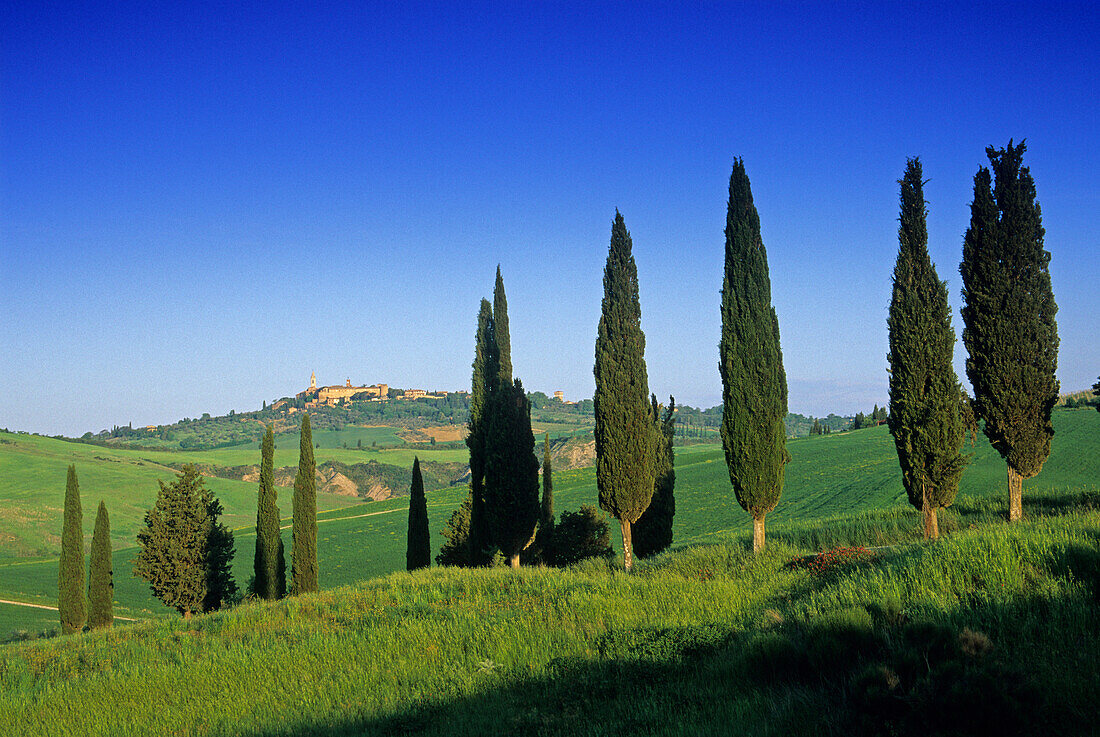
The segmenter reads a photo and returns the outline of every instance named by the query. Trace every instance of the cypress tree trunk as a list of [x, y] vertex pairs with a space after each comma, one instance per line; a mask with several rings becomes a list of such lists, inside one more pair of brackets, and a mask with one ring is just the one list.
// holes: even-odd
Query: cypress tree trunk
[[97, 629], [111, 627], [113, 623], [113, 577], [109, 519], [105, 504], [101, 500], [97, 512], [92, 543], [88, 595], [89, 611], [88, 622], [90, 629]]
[[79, 632], [83, 629], [86, 618], [85, 577], [82, 523], [82, 513], [79, 494], [79, 489], [75, 465], [69, 465], [68, 470], [64, 505], [58, 585], [58, 609], [63, 633]]
[[318, 580], [316, 502], [316, 469], [309, 414], [303, 414], [301, 430], [299, 466], [294, 486], [293, 507], [292, 580], [292, 590], [295, 595], [319, 591]]
[[924, 540], [934, 540], [939, 538], [937, 507], [929, 495], [926, 487], [924, 487], [923, 494], [924, 502], [922, 506], [922, 516], [924, 536]]
[[786, 447], [787, 386], [783, 367], [777, 316], [772, 304], [766, 251], [762, 242], [759, 217], [753, 202], [749, 181], [742, 160], [736, 159], [731, 173], [727, 213], [724, 275], [721, 302], [722, 332], [719, 350], [719, 367], [723, 385], [723, 415], [721, 433], [730, 480], [738, 502], [754, 519], [754, 551], [764, 546], [764, 516], [776, 507], [782, 491], [786, 463], [790, 460]]
[[621, 531], [623, 543], [624, 566], [625, 572], [631, 572], [633, 567], [633, 547], [631, 523], [626, 518], [620, 519]]
[[627, 571], [632, 571], [633, 561], [630, 527], [648, 508], [654, 492], [654, 460], [656, 439], [651, 418], [647, 372], [644, 357], [645, 337], [641, 329], [637, 270], [632, 253], [632, 242], [621, 214], [616, 211], [604, 276], [604, 292], [595, 350], [594, 434], [596, 449], [596, 474], [600, 506], [619, 520], [623, 530], [624, 566]]
[[1022, 500], [1022, 486], [1023, 476], [1010, 465], [1007, 465], [1007, 478], [1009, 497], [1009, 505], [1008, 518], [1010, 522], [1020, 521], [1023, 517]]

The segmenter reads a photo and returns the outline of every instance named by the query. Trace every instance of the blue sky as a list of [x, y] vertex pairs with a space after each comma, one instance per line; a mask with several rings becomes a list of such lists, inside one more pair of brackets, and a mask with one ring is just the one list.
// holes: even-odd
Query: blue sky
[[501, 264], [508, 292], [515, 368], [528, 389], [591, 397], [594, 343], [611, 219], [619, 207], [634, 238], [651, 389], [685, 404], [712, 406], [720, 401], [717, 350], [726, 189], [733, 157], [743, 156], [762, 221], [793, 411], [853, 413], [887, 401], [886, 314], [897, 241], [898, 180], [909, 156], [921, 156], [928, 184], [930, 251], [949, 292], [960, 332], [958, 267], [975, 174], [987, 147], [1025, 138], [1043, 212], [1061, 335], [1059, 376], [1066, 391], [1089, 387], [1099, 372], [1095, 213], [1100, 210], [1099, 17], [1089, 4], [847, 3], [416, 3], [292, 4], [34, 3], [6, 2], [0, 11], [0, 427], [66, 434], [248, 409], [304, 388], [313, 370], [321, 383], [375, 383], [431, 389], [467, 388], [478, 305]]

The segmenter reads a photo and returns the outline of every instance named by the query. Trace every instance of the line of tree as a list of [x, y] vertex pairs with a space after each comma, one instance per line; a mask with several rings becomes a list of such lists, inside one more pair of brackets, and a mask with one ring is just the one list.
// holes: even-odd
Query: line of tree
[[87, 626], [90, 630], [111, 627], [113, 623], [113, 575], [108, 512], [104, 502], [100, 500], [94, 526], [90, 555], [90, 567], [85, 590], [85, 578], [82, 512], [76, 466], [71, 464], [67, 470], [66, 488], [63, 506], [63, 521], [58, 582], [58, 612], [63, 634], [81, 632]]

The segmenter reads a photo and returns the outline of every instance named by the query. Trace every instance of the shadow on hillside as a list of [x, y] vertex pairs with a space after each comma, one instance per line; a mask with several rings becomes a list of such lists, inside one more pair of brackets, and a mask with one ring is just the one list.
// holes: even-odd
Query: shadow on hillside
[[[270, 735], [495, 735], [720, 734], [788, 735], [1097, 734], [1095, 694], [1100, 687], [1100, 640], [1093, 625], [1098, 612], [1095, 597], [1073, 595], [1053, 600], [1035, 596], [1004, 603], [961, 606], [951, 611], [922, 614], [857, 607], [832, 612], [805, 623], [776, 620], [762, 629], [742, 633], [716, 626], [611, 631], [593, 642], [593, 660], [561, 659], [551, 662], [545, 677], [516, 680], [487, 662], [480, 668], [484, 693], [441, 702], [428, 699], [384, 718], [350, 718], [338, 724], [302, 723], [266, 733]], [[1054, 564], [1067, 571], [1100, 570], [1097, 550], [1071, 550]]]

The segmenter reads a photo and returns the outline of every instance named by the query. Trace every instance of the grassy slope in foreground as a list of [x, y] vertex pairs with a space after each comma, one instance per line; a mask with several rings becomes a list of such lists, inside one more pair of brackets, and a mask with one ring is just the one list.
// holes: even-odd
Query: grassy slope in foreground
[[787, 565], [798, 551], [778, 544], [757, 559], [745, 552], [745, 542], [691, 547], [643, 564], [632, 578], [591, 563], [572, 570], [433, 570], [397, 575], [271, 605], [253, 604], [191, 621], [171, 620], [0, 648], [0, 723], [20, 725], [27, 735], [200, 734], [324, 735], [359, 734], [782, 734], [1095, 733], [1095, 694], [1100, 685], [1098, 611], [1100, 511], [1082, 508], [1009, 526], [997, 523], [959, 532], [935, 544], [909, 543], [820, 575]]

